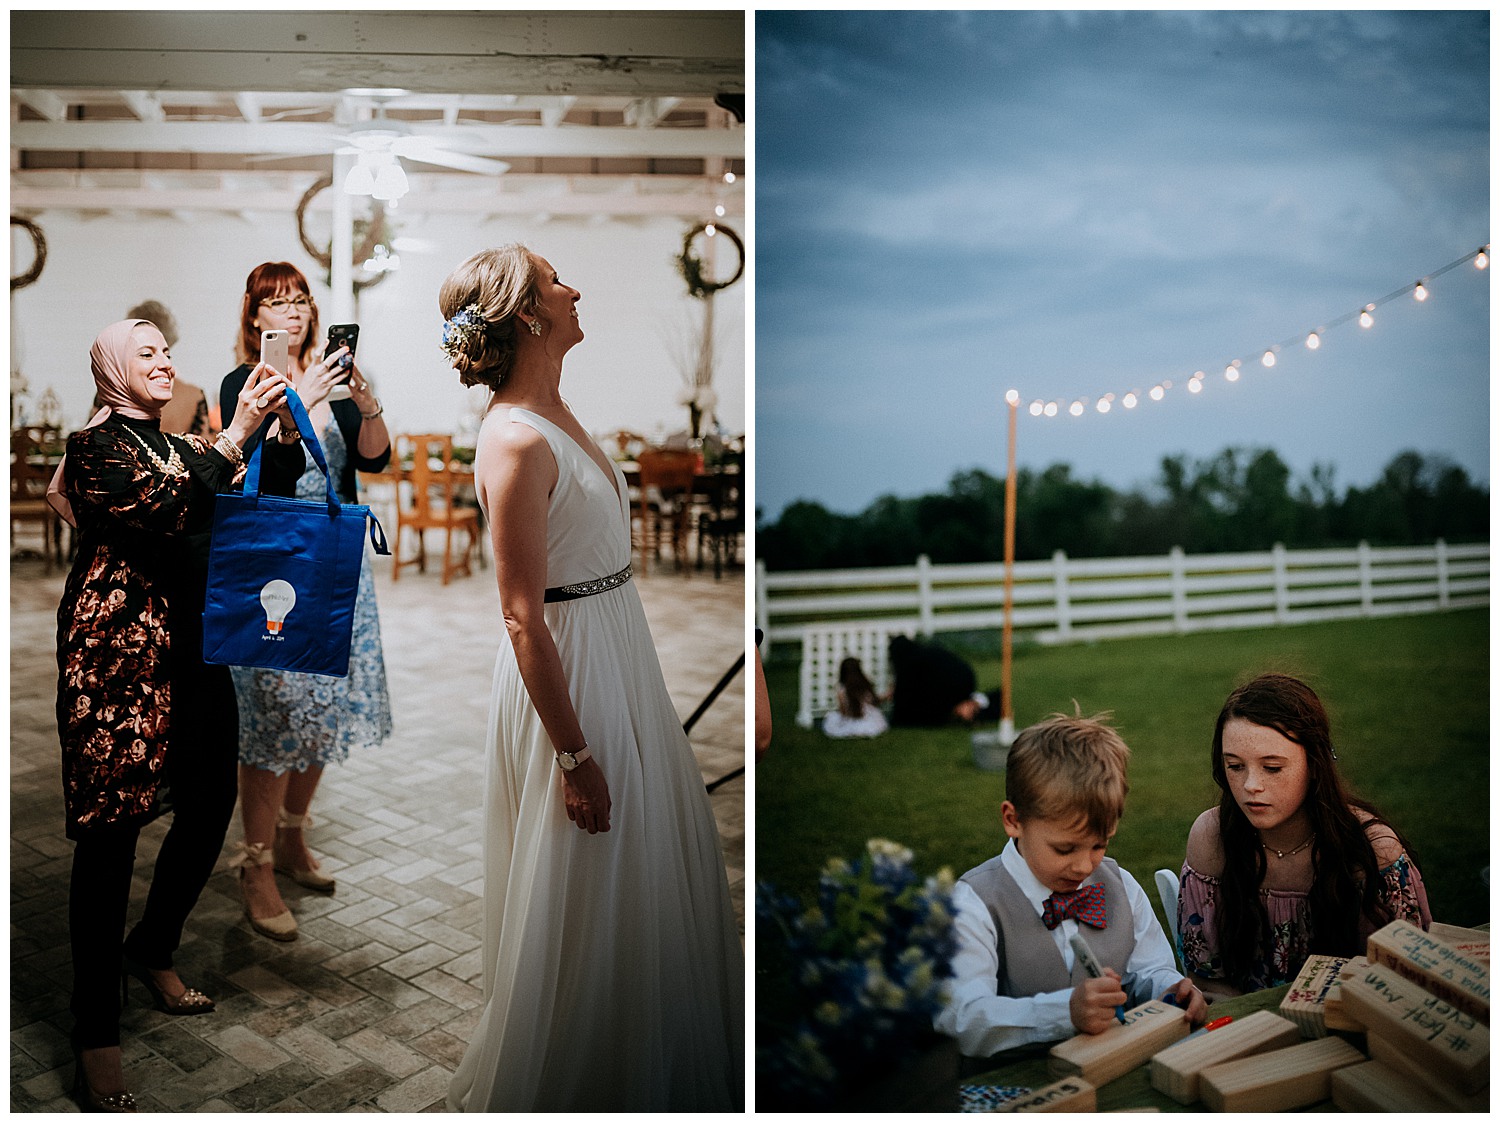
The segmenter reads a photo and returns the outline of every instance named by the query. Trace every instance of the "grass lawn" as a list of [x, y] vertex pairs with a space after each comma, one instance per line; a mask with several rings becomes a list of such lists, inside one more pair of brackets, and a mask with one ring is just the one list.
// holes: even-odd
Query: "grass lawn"
[[[1018, 647], [1013, 668], [1017, 729], [1059, 711], [1112, 712], [1114, 723], [1132, 749], [1131, 796], [1110, 853], [1155, 897], [1153, 870], [1180, 869], [1188, 828], [1200, 812], [1218, 801], [1209, 763], [1213, 723], [1231, 688], [1262, 671], [1282, 671], [1309, 681], [1329, 709], [1341, 771], [1356, 792], [1375, 803], [1409, 840], [1417, 856], [1436, 920], [1467, 926], [1489, 921], [1488, 890], [1480, 875], [1489, 859], [1489, 613], [1483, 610], [1053, 647]], [[755, 772], [756, 877], [809, 900], [820, 866], [830, 855], [856, 856], [869, 837], [887, 837], [911, 848], [922, 871], [948, 865], [956, 875], [998, 852], [1006, 841], [998, 821], [1005, 778], [973, 766], [968, 729], [894, 730], [871, 741], [836, 741], [796, 726], [797, 648], [785, 644], [767, 667], [775, 733], [770, 751]], [[962, 650], [975, 667], [982, 689], [1000, 681], [998, 640], [987, 650]]]

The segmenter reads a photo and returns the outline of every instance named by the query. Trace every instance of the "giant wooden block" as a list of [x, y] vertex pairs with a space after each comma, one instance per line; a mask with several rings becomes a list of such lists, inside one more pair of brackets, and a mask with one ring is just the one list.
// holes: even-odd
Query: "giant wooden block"
[[1305, 962], [1294, 979], [1279, 1009], [1282, 1017], [1296, 1024], [1304, 1038], [1318, 1038], [1326, 1036], [1325, 1015], [1325, 1003], [1330, 992], [1337, 984], [1340, 969], [1348, 962], [1347, 958], [1312, 954]]
[[1392, 1112], [1441, 1112], [1453, 1110], [1445, 1102], [1378, 1061], [1368, 1061], [1362, 1064], [1352, 1065], [1334, 1072], [1330, 1080], [1330, 1095], [1335, 1105], [1343, 1111]]
[[1487, 1025], [1489, 1013], [1489, 972], [1487, 963], [1465, 954], [1458, 948], [1405, 921], [1395, 921], [1370, 936], [1367, 947], [1367, 956], [1372, 964], [1381, 964], [1416, 982], [1430, 993], [1469, 1013]]
[[1489, 950], [1490, 934], [1487, 930], [1466, 928], [1442, 923], [1433, 922], [1427, 932], [1430, 936], [1457, 949], [1461, 954], [1488, 965], [1490, 958]]
[[1418, 1059], [1436, 1078], [1446, 1080], [1464, 1093], [1473, 1093], [1488, 1081], [1489, 1031], [1473, 1017], [1388, 968], [1373, 963], [1361, 973], [1343, 982], [1342, 1000], [1345, 1011], [1362, 1023], [1371, 1037], [1382, 1036], [1404, 1052]]
[[1423, 1059], [1389, 1038], [1377, 1034], [1367, 1037], [1367, 1050], [1372, 1058], [1381, 1062], [1391, 1071], [1413, 1082], [1447, 1105], [1444, 1110], [1469, 1112], [1489, 1110], [1489, 1083], [1476, 1092], [1464, 1093], [1449, 1081], [1439, 1077], [1423, 1063]]
[[1144, 1004], [1126, 1012], [1124, 1022], [1096, 1035], [1082, 1034], [1051, 1048], [1048, 1068], [1054, 1075], [1077, 1075], [1097, 1088], [1147, 1061], [1151, 1056], [1187, 1035], [1189, 1027], [1185, 1010], [1158, 1000]]
[[1323, 1021], [1325, 1029], [1360, 1033], [1364, 1032], [1364, 1025], [1348, 1014], [1342, 1001], [1342, 988], [1346, 980], [1363, 971], [1369, 964], [1367, 958], [1362, 955], [1348, 959], [1339, 970], [1338, 975], [1331, 985], [1324, 999], [1323, 1006]]
[[1068, 1077], [1035, 1091], [1029, 1096], [1009, 1101], [996, 1108], [995, 1112], [1092, 1112], [1096, 1110], [1096, 1090], [1093, 1085], [1078, 1077]]
[[1296, 1044], [1300, 1039], [1299, 1028], [1290, 1021], [1268, 1010], [1262, 1010], [1217, 1029], [1177, 1043], [1156, 1054], [1150, 1062], [1152, 1086], [1179, 1103], [1190, 1104], [1199, 1099], [1199, 1078], [1202, 1071], [1216, 1064]]
[[1326, 1037], [1209, 1067], [1200, 1074], [1200, 1095], [1206, 1106], [1216, 1112], [1274, 1112], [1306, 1106], [1329, 1098], [1331, 1074], [1337, 1069], [1366, 1061], [1363, 1054], [1342, 1038]]

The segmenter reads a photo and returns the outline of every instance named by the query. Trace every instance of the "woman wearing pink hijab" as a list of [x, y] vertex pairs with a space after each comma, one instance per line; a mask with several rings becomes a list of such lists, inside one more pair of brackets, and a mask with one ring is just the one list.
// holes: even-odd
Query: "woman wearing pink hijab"
[[[305, 463], [295, 430], [261, 426], [275, 414], [288, 427], [284, 375], [262, 365], [248, 379], [231, 420], [216, 440], [162, 434], [158, 415], [171, 397], [175, 375], [163, 334], [147, 320], [117, 322], [101, 332], [91, 348], [91, 364], [102, 407], [86, 428], [72, 435], [48, 500], [78, 529], [78, 551], [58, 609], [59, 722], [67, 836], [75, 841], [68, 913], [73, 965], [75, 1095], [86, 1110], [136, 1111], [122, 1073], [119, 1024], [124, 974], [138, 977], [160, 1010], [181, 1016], [211, 1012], [213, 1000], [185, 986], [172, 965], [183, 927], [218, 857], [236, 800], [237, 714], [228, 667], [205, 665], [200, 653], [208, 536], [215, 500], [243, 471], [246, 447], [265, 439], [263, 474], [266, 490], [290, 495]], [[141, 920], [124, 939], [136, 843], [141, 827], [166, 811], [172, 811]]]

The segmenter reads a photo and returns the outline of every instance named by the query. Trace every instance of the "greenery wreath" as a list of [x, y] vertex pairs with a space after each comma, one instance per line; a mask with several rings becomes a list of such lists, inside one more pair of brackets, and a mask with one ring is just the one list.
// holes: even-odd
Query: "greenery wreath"
[[[332, 175], [325, 175], [313, 183], [300, 199], [296, 211], [296, 220], [299, 239], [304, 249], [328, 272], [324, 283], [331, 283], [332, 246], [320, 249], [311, 239], [305, 226], [305, 214], [312, 200], [322, 191], [331, 187], [333, 182]], [[373, 214], [367, 219], [355, 219], [354, 232], [358, 243], [352, 255], [356, 266], [369, 259], [375, 248], [390, 232], [384, 206], [378, 201], [373, 201]], [[353, 286], [356, 293], [379, 283], [389, 274], [382, 272], [366, 279], [354, 278]]]
[[[698, 298], [705, 298], [735, 283], [744, 274], [746, 263], [745, 247], [737, 233], [727, 226], [719, 223], [700, 223], [691, 228], [684, 237], [682, 251], [677, 260], [680, 271], [687, 285], [689, 295]], [[724, 281], [713, 281], [706, 279], [703, 273], [704, 262], [694, 253], [693, 244], [696, 237], [707, 230], [711, 224], [717, 234], [723, 234], [735, 245], [738, 256], [738, 265], [733, 275]]]
[[45, 265], [47, 254], [46, 240], [41, 228], [30, 220], [12, 215], [10, 219], [11, 226], [20, 226], [31, 238], [34, 250], [32, 266], [22, 274], [11, 276], [10, 287], [12, 291], [29, 286], [38, 279]]

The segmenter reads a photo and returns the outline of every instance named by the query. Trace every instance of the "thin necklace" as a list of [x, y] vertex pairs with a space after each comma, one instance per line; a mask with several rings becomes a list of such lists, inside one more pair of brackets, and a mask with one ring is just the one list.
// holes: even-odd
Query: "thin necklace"
[[140, 444], [157, 468], [169, 476], [180, 476], [186, 474], [186, 469], [175, 447], [168, 441], [170, 454], [168, 459], [164, 461], [156, 451], [146, 442], [142, 436], [129, 426], [121, 426]]
[[1261, 841], [1264, 848], [1275, 853], [1278, 859], [1282, 859], [1293, 856], [1305, 849], [1311, 844], [1315, 836], [1310, 836], [1307, 840], [1295, 848], [1285, 852]]

